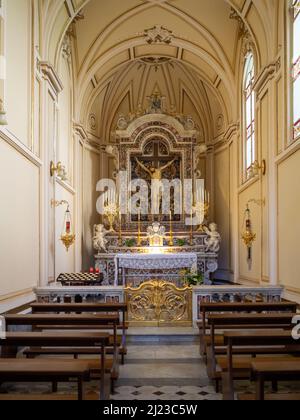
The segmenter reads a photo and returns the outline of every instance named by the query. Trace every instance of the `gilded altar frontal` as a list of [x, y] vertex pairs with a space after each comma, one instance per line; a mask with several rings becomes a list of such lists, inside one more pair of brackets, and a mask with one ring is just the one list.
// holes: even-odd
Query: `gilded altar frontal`
[[190, 286], [179, 288], [172, 283], [154, 280], [142, 284], [139, 288], [133, 288], [129, 287], [125, 289], [125, 295], [129, 310], [128, 315], [128, 320], [132, 326], [160, 326], [164, 327], [177, 325], [182, 326], [192, 326], [192, 291]]
[[[300, 400], [300, 274], [299, 242], [300, 231], [300, 0], [0, 0], [0, 401], [39, 400], [97, 400], [97, 414], [105, 414], [156, 417], [165, 415], [200, 415], [202, 400]], [[114, 401], [129, 401], [120, 406]]]

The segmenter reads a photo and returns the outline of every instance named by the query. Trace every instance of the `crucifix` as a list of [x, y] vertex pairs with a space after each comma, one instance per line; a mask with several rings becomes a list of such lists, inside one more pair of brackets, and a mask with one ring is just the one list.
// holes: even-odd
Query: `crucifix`
[[[160, 141], [155, 141], [153, 145], [153, 149], [154, 151], [152, 156], [148, 156], [144, 157], [143, 155], [143, 163], [136, 157], [136, 161], [140, 167], [150, 175], [151, 179], [156, 179], [161, 180], [162, 178], [162, 172], [164, 171], [173, 164], [176, 160], [176, 158], [172, 159], [171, 161], [169, 156], [161, 156], [159, 152]], [[150, 164], [149, 168], [145, 166], [144, 162], [145, 163], [150, 163]], [[161, 163], [166, 164], [162, 166], [161, 167]]]
[[[172, 160], [170, 160], [170, 157], [161, 157], [159, 153], [159, 141], [154, 143], [154, 151], [153, 156], [149, 157], [143, 158], [143, 163], [136, 157], [135, 159], [138, 165], [150, 176], [152, 183], [151, 187], [152, 187], [151, 195], [152, 203], [152, 214], [159, 214], [160, 210], [160, 206], [162, 197], [162, 187], [161, 183], [162, 177], [163, 172], [167, 169], [176, 161], [176, 157]], [[150, 162], [150, 167], [148, 168], [145, 164], [145, 162]], [[166, 163], [164, 164], [161, 167], [161, 163]]]

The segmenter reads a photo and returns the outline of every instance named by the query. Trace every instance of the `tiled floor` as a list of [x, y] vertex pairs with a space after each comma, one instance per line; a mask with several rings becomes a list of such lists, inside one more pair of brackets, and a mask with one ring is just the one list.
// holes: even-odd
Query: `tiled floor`
[[[128, 352], [125, 365], [120, 367], [120, 377], [116, 385], [115, 394], [111, 396], [111, 400], [155, 400], [159, 401], [170, 400], [222, 400], [222, 395], [216, 393], [207, 376], [206, 367], [199, 356], [199, 345], [197, 341], [197, 331], [191, 328], [160, 328], [131, 328], [128, 335]], [[2, 388], [2, 392], [25, 394], [51, 394], [51, 388], [49, 384], [8, 384]], [[59, 394], [76, 394], [76, 384], [59, 384]], [[97, 398], [99, 390], [99, 381], [88, 383], [85, 391]], [[253, 392], [253, 387], [245, 380], [235, 384], [239, 392]], [[294, 386], [288, 385], [279, 387], [284, 392], [291, 392]], [[295, 389], [300, 390], [299, 384], [295, 384]]]
[[111, 399], [118, 400], [217, 400], [221, 399], [221, 394], [216, 394], [207, 377], [205, 367], [200, 358], [199, 353], [199, 346], [192, 343], [161, 345], [146, 343], [139, 345], [130, 345], [128, 349], [128, 354], [126, 364], [121, 367], [121, 376], [115, 394]]
[[[129, 333], [128, 353], [125, 365], [120, 367], [120, 378], [117, 384], [112, 400], [214, 400], [221, 399], [221, 394], [216, 394], [207, 377], [205, 367], [199, 355], [199, 345], [195, 343], [194, 330], [190, 328], [185, 336], [183, 329], [160, 330], [154, 329], [132, 329]], [[47, 384], [18, 384], [20, 385], [6, 385], [6, 392], [23, 394], [32, 393], [49, 393], [50, 389]], [[76, 391], [76, 386], [68, 384], [59, 384], [59, 393], [65, 394]], [[95, 393], [100, 385], [95, 382], [88, 385], [87, 391]]]

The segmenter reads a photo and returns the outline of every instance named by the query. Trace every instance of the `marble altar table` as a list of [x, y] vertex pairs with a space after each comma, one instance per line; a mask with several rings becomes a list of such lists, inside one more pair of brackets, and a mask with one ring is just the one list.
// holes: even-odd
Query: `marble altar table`
[[174, 254], [168, 253], [138, 254], [131, 253], [127, 254], [117, 254], [115, 257], [115, 286], [118, 286], [120, 278], [124, 287], [126, 284], [126, 270], [146, 270], [150, 276], [152, 270], [164, 272], [166, 270], [185, 269], [189, 269], [197, 273], [197, 263], [198, 259], [196, 253], [178, 253]]

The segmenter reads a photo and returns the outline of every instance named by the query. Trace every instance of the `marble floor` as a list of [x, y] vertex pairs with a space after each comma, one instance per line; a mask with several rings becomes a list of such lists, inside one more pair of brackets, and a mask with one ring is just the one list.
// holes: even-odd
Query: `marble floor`
[[[218, 400], [222, 400], [222, 395], [216, 393], [206, 374], [206, 368], [199, 354], [199, 347], [197, 333], [192, 329], [188, 330], [176, 329], [157, 330], [145, 329], [130, 329], [128, 336], [128, 352], [125, 365], [120, 367], [120, 377], [116, 385], [115, 392], [111, 399], [117, 401], [149, 401]], [[47, 384], [26, 384], [5, 384], [1, 389], [0, 393], [21, 394], [51, 394], [51, 386]], [[58, 394], [76, 394], [76, 384], [59, 384]], [[95, 381], [88, 384], [85, 390], [94, 398], [98, 398], [99, 383]], [[237, 392], [254, 392], [248, 381], [236, 383]], [[294, 388], [299, 392], [300, 384], [280, 386], [282, 392], [291, 392]]]
[[[206, 374], [206, 368], [199, 355], [199, 345], [197, 341], [197, 331], [193, 329], [177, 329], [135, 328], [129, 330], [128, 339], [128, 352], [125, 365], [120, 367], [120, 377], [116, 385], [115, 393], [111, 396], [112, 400], [206, 400], [219, 400], [223, 397], [216, 393]], [[43, 394], [48, 394], [50, 390], [48, 384], [21, 384], [15, 385], [7, 384], [2, 392], [26, 394], [32, 393]], [[58, 392], [62, 394], [76, 392], [76, 386], [72, 384], [60, 384]], [[96, 393], [99, 385], [96, 381], [87, 385], [87, 392]]]
[[222, 400], [221, 394], [216, 394], [214, 388], [209, 381], [206, 372], [206, 368], [199, 355], [199, 346], [195, 338], [197, 330], [189, 329], [152, 329], [131, 329], [129, 336], [136, 337], [128, 347], [128, 354], [125, 365], [120, 367], [120, 376], [115, 393], [112, 397], [113, 400]]

